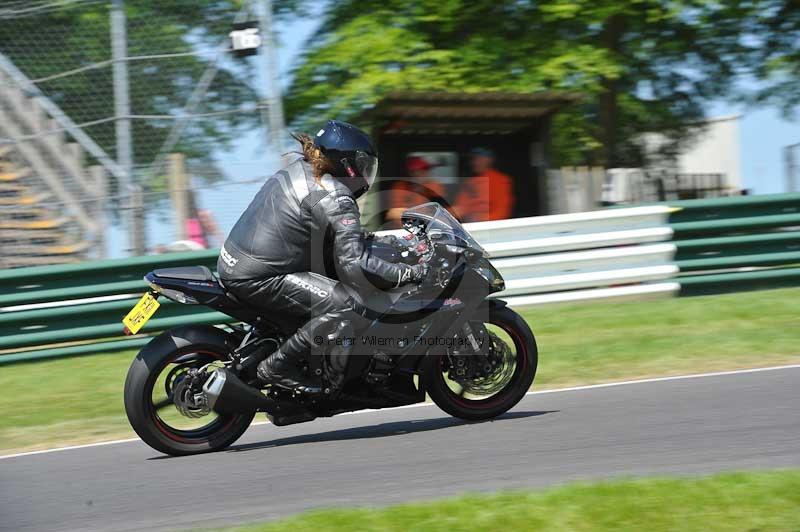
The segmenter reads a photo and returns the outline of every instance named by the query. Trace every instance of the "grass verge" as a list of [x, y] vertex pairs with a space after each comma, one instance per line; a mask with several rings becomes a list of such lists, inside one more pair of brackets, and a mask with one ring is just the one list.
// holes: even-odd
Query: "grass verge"
[[[645, 377], [765, 366], [800, 362], [800, 289], [777, 290], [670, 300], [551, 306], [528, 309], [522, 312], [536, 333], [540, 351], [540, 362], [536, 388], [571, 386]], [[0, 368], [0, 453], [132, 436], [122, 406], [122, 388], [127, 369], [135, 353], [128, 352], [13, 365]]]
[[650, 301], [591, 304], [532, 308], [522, 312], [535, 331], [540, 351], [540, 365], [536, 386], [566, 386], [632, 378], [706, 372], [800, 362], [800, 288], [787, 289], [689, 298], [680, 298]]
[[270, 532], [315, 530], [336, 531], [444, 531], [448, 532], [494, 530], [579, 531], [687, 531], [710, 532], [735, 531], [800, 531], [800, 471], [778, 471], [773, 472], [729, 473], [699, 479], [657, 478], [568, 485], [536, 492], [508, 492], [489, 495], [466, 495], [458, 498], [415, 504], [407, 504], [380, 509], [343, 509], [315, 511], [280, 521], [232, 529], [238, 532]]

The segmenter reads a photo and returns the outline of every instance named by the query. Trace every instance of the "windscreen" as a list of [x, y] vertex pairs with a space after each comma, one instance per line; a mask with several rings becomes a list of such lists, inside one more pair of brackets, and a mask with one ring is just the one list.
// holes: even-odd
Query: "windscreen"
[[412, 218], [425, 221], [425, 230], [429, 237], [436, 240], [438, 234], [440, 238], [452, 240], [454, 244], [470, 248], [482, 254], [486, 254], [485, 250], [477, 242], [462, 225], [459, 221], [454, 218], [450, 213], [439, 204], [434, 202], [430, 202], [409, 209], [404, 212], [403, 218]]

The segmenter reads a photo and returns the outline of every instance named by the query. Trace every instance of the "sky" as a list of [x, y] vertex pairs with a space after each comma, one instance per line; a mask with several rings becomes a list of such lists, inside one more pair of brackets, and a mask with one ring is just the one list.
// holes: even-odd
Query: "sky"
[[[749, 109], [739, 104], [717, 102], [710, 106], [708, 113], [709, 118], [736, 115], [741, 116], [739, 124], [740, 163], [744, 188], [755, 194], [784, 192], [786, 187], [783, 164], [783, 147], [800, 142], [800, 120], [785, 119], [776, 108]], [[267, 148], [264, 130], [257, 130], [240, 138], [233, 148], [216, 154], [219, 165], [232, 181], [253, 180], [270, 175], [280, 166], [280, 155]], [[214, 213], [223, 233], [227, 234], [260, 186], [259, 181], [250, 184], [221, 186], [202, 190], [198, 199], [201, 206]], [[277, 27], [278, 58], [281, 83], [284, 88], [288, 85], [290, 70], [307, 39], [312, 37], [319, 18], [313, 14]], [[174, 240], [171, 226], [154, 216], [148, 220], [149, 246]], [[121, 234], [110, 237], [112, 256], [124, 256]], [[264, 88], [268, 85], [262, 78], [256, 83]]]
[[786, 192], [785, 171], [783, 161], [784, 146], [800, 143], [800, 119], [788, 120], [775, 108], [749, 109], [721, 102], [714, 105], [709, 113], [710, 116], [742, 115], [739, 125], [740, 157], [744, 187], [758, 194]]

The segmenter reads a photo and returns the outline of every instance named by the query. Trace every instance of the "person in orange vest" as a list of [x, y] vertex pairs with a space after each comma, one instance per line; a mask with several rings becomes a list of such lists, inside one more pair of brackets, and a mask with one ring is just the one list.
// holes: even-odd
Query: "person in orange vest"
[[425, 158], [417, 156], [411, 156], [406, 159], [406, 166], [410, 179], [406, 181], [401, 181], [392, 189], [391, 198], [392, 207], [387, 212], [386, 219], [395, 227], [400, 227], [400, 220], [403, 212], [408, 208], [431, 201], [444, 204], [445, 187], [441, 182], [432, 177], [430, 171], [433, 166]]
[[462, 221], [468, 222], [507, 219], [511, 217], [514, 204], [513, 182], [511, 177], [497, 170], [493, 167], [495, 155], [490, 149], [478, 147], [471, 151], [471, 164], [473, 175], [464, 182], [455, 202], [455, 210]]

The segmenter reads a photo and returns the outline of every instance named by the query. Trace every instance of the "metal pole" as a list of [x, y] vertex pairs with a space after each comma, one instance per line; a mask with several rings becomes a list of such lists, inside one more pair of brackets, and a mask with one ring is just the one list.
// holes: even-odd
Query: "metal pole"
[[174, 153], [169, 155], [169, 176], [170, 194], [172, 202], [174, 220], [175, 240], [186, 240], [188, 236], [186, 228], [186, 221], [189, 216], [189, 185], [186, 173], [185, 164], [185, 156], [181, 153]]
[[141, 221], [143, 217], [134, 212], [135, 206], [132, 197], [134, 187], [132, 174], [133, 164], [133, 152], [131, 130], [129, 84], [127, 58], [127, 42], [126, 19], [124, 8], [124, 0], [112, 0], [111, 17], [111, 41], [112, 47], [115, 123], [116, 149], [117, 163], [122, 171], [122, 177], [119, 181], [119, 193], [126, 205], [126, 221], [128, 225], [131, 251], [138, 256], [145, 253], [144, 233]]
[[800, 143], [795, 144], [784, 147], [785, 165], [786, 192], [792, 192], [800, 190], [800, 179], [798, 175], [800, 168], [800, 163], [795, 155], [795, 151], [800, 151]]
[[268, 126], [268, 138], [279, 155], [284, 151], [284, 132], [285, 128], [281, 94], [278, 77], [277, 55], [272, 30], [272, 0], [260, 0], [259, 21], [263, 52], [262, 57], [262, 71], [266, 90], [267, 110], [267, 118], [264, 123]]
[[96, 238], [96, 249], [95, 254], [96, 258], [101, 259], [107, 258], [107, 240], [106, 236], [107, 212], [107, 207], [106, 203], [108, 195], [108, 186], [107, 169], [101, 165], [89, 167], [89, 172], [94, 184], [96, 188], [96, 201], [92, 201], [93, 207], [93, 212], [96, 217], [95, 221], [98, 227]]

